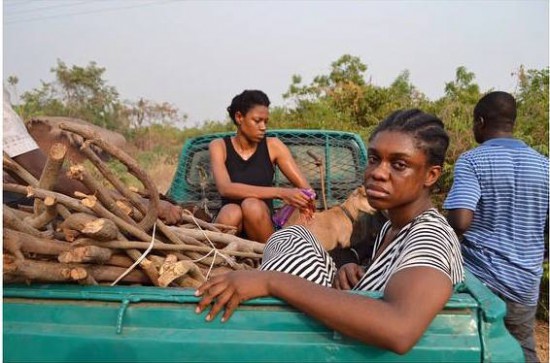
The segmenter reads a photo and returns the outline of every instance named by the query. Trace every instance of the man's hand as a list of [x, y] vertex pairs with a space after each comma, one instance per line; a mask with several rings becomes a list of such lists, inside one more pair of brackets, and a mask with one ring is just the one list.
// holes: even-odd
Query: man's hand
[[159, 205], [158, 217], [163, 220], [167, 224], [176, 224], [182, 221], [182, 216], [183, 208], [179, 206], [175, 205], [161, 199]]
[[225, 310], [221, 320], [223, 322], [227, 321], [241, 302], [254, 298], [268, 295], [268, 284], [269, 272], [261, 271], [236, 271], [214, 277], [209, 281], [200, 286], [195, 293], [196, 296], [203, 296], [196, 309], [196, 313], [199, 314], [213, 302], [215, 302], [205, 320], [210, 321], [214, 319], [223, 307]]
[[365, 272], [364, 268], [354, 263], [347, 263], [340, 268], [337, 272], [333, 282], [333, 287], [340, 290], [349, 290], [353, 288], [359, 281]]

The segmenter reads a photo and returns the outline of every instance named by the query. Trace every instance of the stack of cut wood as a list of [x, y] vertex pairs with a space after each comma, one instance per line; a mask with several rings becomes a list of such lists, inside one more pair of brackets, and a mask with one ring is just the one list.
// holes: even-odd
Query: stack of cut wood
[[[54, 144], [50, 150], [45, 168], [39, 181], [4, 153], [3, 170], [28, 184], [4, 183], [4, 191], [21, 194], [34, 199], [34, 205], [13, 207], [3, 205], [3, 273], [4, 283], [59, 282], [73, 282], [83, 284], [135, 284], [165, 286], [196, 287], [214, 275], [232, 270], [257, 268], [263, 251], [263, 244], [237, 237], [233, 227], [207, 222], [197, 218], [187, 210], [183, 210], [182, 225], [168, 226], [158, 218], [159, 194], [151, 179], [132, 158], [120, 149], [107, 143], [86, 127], [61, 124], [63, 130], [74, 133], [81, 141], [80, 149], [89, 162], [63, 167], [67, 149], [63, 144]], [[127, 187], [96, 154], [91, 145], [98, 147], [123, 163], [129, 172], [142, 183], [147, 200], [134, 190]], [[69, 177], [80, 181], [91, 191], [90, 195], [79, 193], [69, 196], [52, 191], [61, 172], [66, 172]], [[115, 188], [105, 188], [92, 171], [106, 179]]]

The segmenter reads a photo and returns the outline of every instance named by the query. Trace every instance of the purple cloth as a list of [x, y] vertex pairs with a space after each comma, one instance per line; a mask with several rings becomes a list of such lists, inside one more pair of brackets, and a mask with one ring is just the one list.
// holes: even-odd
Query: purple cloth
[[[286, 204], [278, 210], [272, 217], [272, 219], [277, 229], [281, 229], [288, 220], [294, 211], [296, 207]], [[315, 191], [311, 189], [301, 189], [301, 192], [311, 199], [315, 199], [316, 195]]]

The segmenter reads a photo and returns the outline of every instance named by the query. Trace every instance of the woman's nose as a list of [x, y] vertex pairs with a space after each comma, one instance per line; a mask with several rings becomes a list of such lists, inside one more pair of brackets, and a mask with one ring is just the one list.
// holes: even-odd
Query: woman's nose
[[367, 170], [366, 174], [374, 179], [380, 180], [384, 180], [388, 179], [389, 175], [389, 168], [387, 164], [385, 163], [380, 163], [378, 164], [373, 166], [369, 168], [367, 168]]

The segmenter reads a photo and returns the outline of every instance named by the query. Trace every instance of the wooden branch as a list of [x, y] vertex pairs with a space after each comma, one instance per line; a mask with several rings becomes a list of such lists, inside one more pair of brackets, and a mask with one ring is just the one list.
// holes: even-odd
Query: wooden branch
[[[107, 210], [99, 203], [95, 203], [87, 202], [88, 205], [91, 205], [92, 209], [86, 208], [85, 209], [90, 211], [89, 215], [95, 213], [100, 217], [113, 220], [118, 227], [123, 230], [133, 234], [137, 237], [150, 242], [151, 238], [146, 232], [139, 229], [138, 227], [131, 225]], [[158, 272], [152, 263], [148, 259], [144, 259], [140, 264], [143, 269], [154, 285], [158, 286]], [[137, 250], [132, 249], [125, 252], [136, 262], [141, 257], [141, 253]], [[120, 239], [126, 239], [120, 232], [117, 238]]]
[[[49, 151], [47, 159], [36, 187], [47, 190], [53, 190], [54, 187], [58, 179], [67, 151], [67, 147], [59, 142], [52, 145]], [[34, 208], [35, 214], [39, 214], [42, 210], [42, 201], [35, 198]]]
[[182, 221], [195, 225], [197, 224], [203, 229], [216, 232], [221, 232], [219, 228], [216, 226], [212, 224], [193, 216], [193, 214], [189, 211], [185, 209], [184, 209], [181, 217]]
[[[31, 174], [25, 169], [12, 159], [4, 152], [3, 157], [3, 163], [4, 169], [14, 171], [12, 172], [16, 175], [30, 186], [35, 187], [38, 185], [38, 180]], [[70, 213], [63, 205], [59, 205], [55, 208], [57, 208], [59, 214], [66, 218]], [[12, 185], [18, 185], [17, 183]], [[19, 194], [25, 194], [24, 192]]]
[[70, 167], [67, 175], [69, 178], [81, 181], [88, 189], [88, 190], [94, 194], [102, 204], [105, 207], [110, 211], [127, 222], [132, 223], [133, 221], [127, 213], [119, 207], [119, 205], [112, 196], [110, 191], [108, 190], [86, 171], [83, 165], [78, 164]]
[[29, 185], [35, 186], [38, 184], [38, 180], [30, 173], [11, 158], [10, 158], [6, 152], [3, 152], [3, 167], [6, 171], [11, 172]]
[[57, 205], [56, 199], [52, 196], [48, 196], [43, 200], [44, 210], [39, 215], [27, 217], [23, 220], [26, 223], [37, 229], [41, 229], [43, 228], [52, 221], [58, 216]]
[[58, 256], [58, 261], [64, 263], [97, 263], [102, 264], [106, 263], [110, 259], [112, 255], [112, 251], [110, 249], [96, 246], [85, 246], [73, 248], [69, 251], [63, 252]]
[[[122, 267], [127, 268], [131, 266], [134, 262], [129, 256], [125, 255], [117, 254], [113, 254], [109, 260], [104, 263], [108, 265], [109, 265]], [[78, 243], [78, 240], [77, 242], [74, 243]]]
[[26, 223], [26, 219], [30, 218], [34, 218], [34, 213], [33, 215], [32, 209], [28, 212], [20, 208], [12, 208], [12, 212], [20, 219], [25, 221]]
[[[157, 220], [160, 200], [158, 191], [155, 184], [147, 173], [138, 165], [134, 159], [127, 155], [124, 151], [100, 138], [96, 133], [89, 129], [75, 124], [68, 124], [62, 123], [58, 126], [63, 130], [69, 131], [77, 134], [88, 140], [84, 143], [83, 148], [87, 147], [88, 144], [93, 143], [123, 163], [127, 167], [129, 172], [137, 178], [143, 185], [147, 191], [149, 200], [147, 211], [145, 217], [139, 223], [140, 227], [147, 232]], [[125, 185], [114, 186], [124, 195], [129, 193]], [[123, 190], [119, 190], [118, 187], [122, 187]]]
[[110, 183], [112, 185], [119, 191], [121, 195], [131, 202], [141, 213], [145, 214], [147, 210], [146, 206], [144, 205], [140, 196], [134, 192], [133, 192], [131, 188], [127, 188], [109, 168], [86, 144], [82, 146], [81, 151], [87, 158], [98, 170]]
[[210, 223], [214, 226], [220, 230], [221, 232], [234, 235], [237, 233], [237, 229], [236, 227], [218, 223]]
[[127, 233], [132, 235], [144, 241], [150, 241], [152, 237], [137, 225], [129, 223], [114, 214], [108, 210], [99, 203], [94, 196], [87, 196], [80, 202], [84, 205], [94, 214], [101, 218], [104, 218], [113, 221], [120, 230]]
[[187, 274], [196, 280], [200, 282], [204, 282], [206, 281], [200, 270], [193, 262], [189, 261], [178, 261], [176, 256], [172, 255], [167, 255], [165, 262], [161, 267], [159, 273], [160, 274], [159, 281], [159, 286], [165, 287], [175, 280], [178, 279]]
[[213, 243], [220, 243], [226, 245], [228, 245], [234, 242], [237, 244], [244, 246], [250, 246], [246, 248], [246, 249], [262, 255], [265, 245], [261, 243], [240, 238], [236, 236], [223, 233], [216, 232], [210, 231], [202, 231], [194, 229], [185, 229], [173, 226], [169, 228], [171, 228], [175, 233], [179, 235], [190, 236], [200, 240], [205, 240], [207, 236]]
[[157, 226], [162, 233], [167, 237], [169, 241], [175, 244], [188, 244], [198, 246], [204, 246], [198, 239], [192, 237], [174, 233], [172, 229], [159, 219], [157, 223]]
[[[145, 258], [139, 263], [141, 267], [150, 281], [153, 285], [158, 286], [158, 278], [159, 276], [158, 271], [152, 262], [149, 259]], [[135, 261], [141, 258], [141, 254], [138, 250], [134, 249], [130, 249], [125, 252]], [[111, 281], [116, 280], [117, 276]]]
[[[85, 246], [86, 245], [95, 245], [112, 249], [133, 249], [144, 250], [149, 247], [149, 242], [133, 241], [122, 241], [120, 240], [103, 242], [99, 242], [95, 240], [87, 238], [82, 238], [71, 245]], [[208, 247], [194, 246], [185, 245], [185, 244], [178, 245], [159, 242], [155, 242], [152, 250], [163, 251], [191, 251], [205, 254], [211, 252], [212, 248]], [[223, 254], [237, 257], [261, 259], [262, 255], [251, 252], [245, 252], [234, 250], [230, 250], [226, 252], [220, 250]]]
[[18, 231], [4, 227], [3, 232], [3, 247], [14, 255], [19, 258], [24, 257], [19, 253], [30, 254], [35, 254], [56, 256], [71, 249], [71, 244], [67, 242], [40, 237]]
[[117, 238], [119, 231], [115, 223], [108, 219], [102, 218], [98, 218], [95, 216], [84, 213], [75, 213], [65, 220], [60, 226], [68, 241], [73, 241], [81, 234], [99, 241], [115, 240]]
[[8, 227], [19, 231], [24, 232], [33, 236], [41, 238], [50, 238], [54, 235], [49, 231], [40, 231], [28, 224], [19, 219], [10, 207], [3, 205], [3, 219], [4, 227]]
[[94, 221], [87, 223], [81, 232], [85, 235], [89, 237], [93, 238], [99, 241], [107, 241], [116, 239], [118, 235], [119, 231], [115, 223], [109, 219], [99, 218]]
[[[3, 270], [4, 283], [16, 283], [32, 281], [39, 282], [68, 282], [82, 279], [89, 275], [96, 281], [105, 281], [112, 282], [126, 270], [120, 267], [104, 265], [95, 265], [65, 264], [54, 262], [49, 262], [29, 260], [8, 259], [4, 258], [4, 272]], [[122, 282], [146, 284], [150, 281], [144, 273], [138, 270], [134, 270], [122, 279]]]
[[218, 266], [223, 265], [221, 266], [229, 265], [236, 270], [242, 269], [238, 267], [237, 264], [231, 256], [229, 260], [224, 258], [219, 254], [214, 257], [213, 253], [206, 258], [205, 255], [195, 252], [189, 252], [187, 255], [190, 257], [192, 262], [210, 267], [211, 266]]
[[[99, 203], [96, 203], [91, 200], [84, 202], [90, 206], [95, 213], [100, 217], [112, 220], [121, 230], [133, 235], [143, 241], [151, 242], [152, 237], [138, 227], [130, 224], [110, 212]], [[139, 265], [144, 269], [154, 285], [158, 286], [158, 272], [150, 260], [144, 259]], [[135, 249], [127, 250], [127, 254], [136, 261], [141, 257], [141, 253]], [[120, 233], [118, 239], [127, 239]]]
[[[3, 183], [3, 190], [6, 191], [13, 192], [26, 195], [29, 197], [35, 197], [39, 198], [43, 200], [49, 196], [55, 198], [58, 204], [62, 204], [67, 207], [78, 212], [92, 214], [94, 213], [90, 209], [85, 207], [77, 200], [73, 198], [63, 194], [42, 189], [29, 186], [25, 186], [17, 184], [9, 183]], [[71, 213], [67, 211], [67, 218]], [[65, 219], [66, 217], [64, 214], [60, 212]]]

